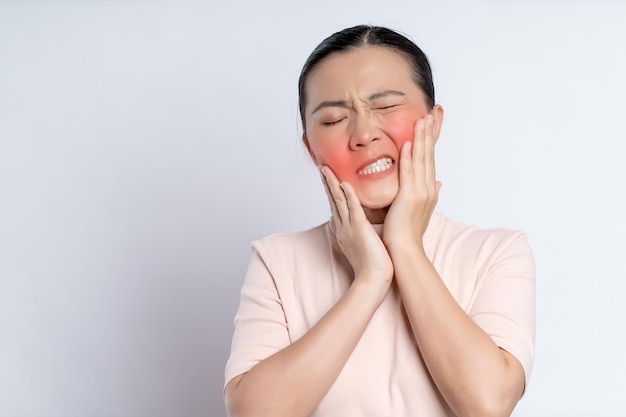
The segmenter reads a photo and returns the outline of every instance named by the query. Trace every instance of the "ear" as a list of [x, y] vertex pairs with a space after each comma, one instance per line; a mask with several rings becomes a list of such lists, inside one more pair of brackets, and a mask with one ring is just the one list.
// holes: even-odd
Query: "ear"
[[435, 138], [435, 142], [438, 140], [442, 125], [444, 118], [444, 111], [442, 106], [438, 104], [433, 107], [433, 108], [430, 113], [433, 115], [435, 124], [435, 133], [434, 131]]
[[318, 161], [313, 152], [311, 148], [310, 143], [306, 134], [306, 132], [302, 134], [302, 139], [307, 150], [312, 159], [316, 166], [320, 165], [319, 164]]

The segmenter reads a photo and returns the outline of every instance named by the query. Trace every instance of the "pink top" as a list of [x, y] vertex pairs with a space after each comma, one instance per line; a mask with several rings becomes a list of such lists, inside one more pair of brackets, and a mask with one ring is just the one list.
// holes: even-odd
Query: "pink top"
[[[225, 382], [249, 370], [259, 362], [285, 347], [305, 334], [346, 292], [353, 278], [352, 269], [341, 253], [327, 223], [306, 231], [271, 235], [252, 244], [253, 254], [241, 293], [240, 306], [235, 318], [235, 329], [230, 357], [226, 365]], [[434, 213], [424, 237], [426, 253], [454, 298], [472, 319], [501, 347], [517, 358], [523, 367], [527, 383], [534, 356], [535, 310], [535, 275], [532, 255], [523, 232], [500, 229], [482, 229], [461, 224]], [[392, 286], [334, 384], [311, 416], [449, 416], [453, 415], [431, 379], [418, 350], [406, 318], [396, 286]], [[375, 225], [380, 234], [381, 225]]]

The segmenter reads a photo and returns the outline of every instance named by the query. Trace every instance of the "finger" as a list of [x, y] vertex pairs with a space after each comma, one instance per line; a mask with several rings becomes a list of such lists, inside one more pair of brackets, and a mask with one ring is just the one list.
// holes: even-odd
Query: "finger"
[[434, 145], [435, 147], [434, 132], [434, 120], [433, 116], [429, 114], [426, 118], [426, 123], [424, 133], [425, 142], [424, 153], [425, 182], [427, 187], [433, 192], [435, 192], [435, 183], [436, 179], [435, 174]]
[[346, 198], [350, 221], [353, 224], [357, 224], [362, 223], [367, 221], [364, 211], [360, 203], [360, 201], [356, 193], [350, 184], [346, 182], [342, 182], [340, 185], [344, 193]]
[[424, 184], [424, 169], [425, 147], [425, 122], [423, 118], [416, 122], [413, 145], [412, 160], [413, 176], [417, 179], [419, 184]]
[[334, 205], [337, 213], [341, 221], [349, 221], [349, 216], [348, 209], [345, 196], [343, 191], [340, 186], [338, 180], [332, 171], [329, 167], [325, 166], [323, 170], [330, 193], [332, 198], [331, 205]]
[[435, 184], [435, 193], [432, 200], [431, 200], [433, 203], [433, 210], [436, 205], [437, 206], [439, 193], [442, 186], [442, 184], [440, 181], [436, 181]]
[[399, 171], [399, 186], [400, 190], [408, 185], [412, 179], [413, 173], [411, 157], [412, 143], [408, 141], [402, 145], [400, 152]]
[[339, 216], [335, 202], [328, 184], [328, 182], [325, 171], [323, 166], [320, 170], [322, 181], [327, 196], [333, 219], [340, 222], [341, 220]]

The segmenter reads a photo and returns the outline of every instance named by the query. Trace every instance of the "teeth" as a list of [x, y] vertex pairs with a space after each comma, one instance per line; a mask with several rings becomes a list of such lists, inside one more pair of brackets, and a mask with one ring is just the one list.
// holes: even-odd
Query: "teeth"
[[391, 168], [393, 164], [393, 160], [390, 158], [381, 158], [373, 163], [358, 171], [359, 174], [371, 174], [385, 171]]

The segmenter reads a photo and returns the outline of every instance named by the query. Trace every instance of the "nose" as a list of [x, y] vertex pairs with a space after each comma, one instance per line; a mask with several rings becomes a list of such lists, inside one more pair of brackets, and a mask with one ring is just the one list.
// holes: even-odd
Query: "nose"
[[366, 146], [372, 142], [380, 139], [381, 135], [380, 131], [371, 118], [366, 115], [359, 115], [354, 119], [353, 126], [350, 138], [350, 147], [353, 151]]

